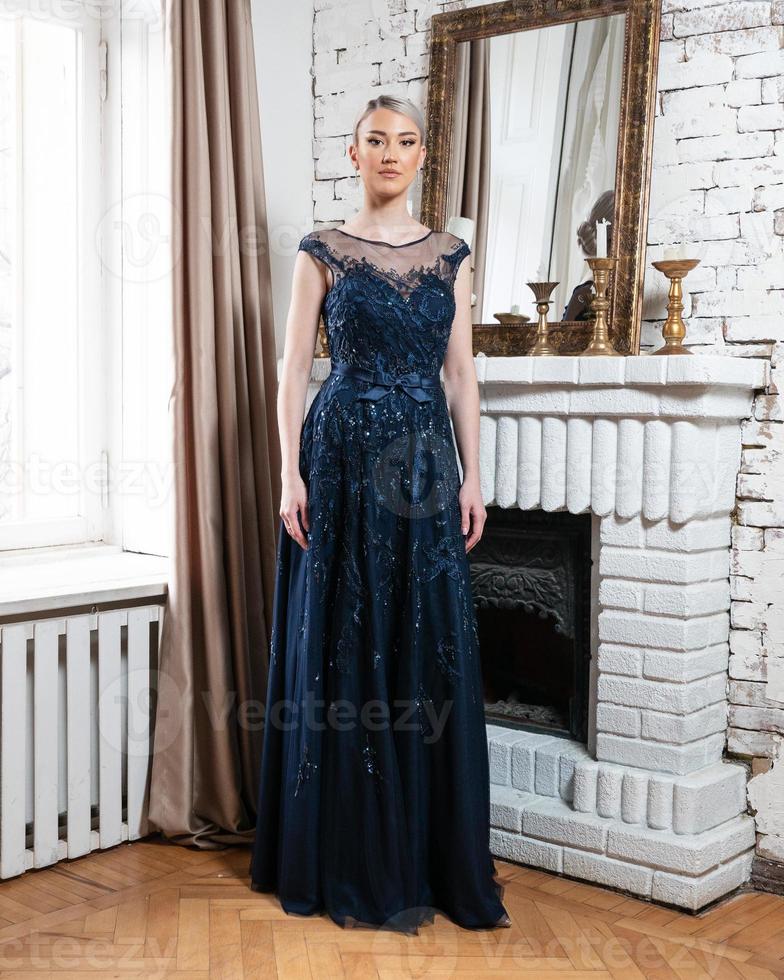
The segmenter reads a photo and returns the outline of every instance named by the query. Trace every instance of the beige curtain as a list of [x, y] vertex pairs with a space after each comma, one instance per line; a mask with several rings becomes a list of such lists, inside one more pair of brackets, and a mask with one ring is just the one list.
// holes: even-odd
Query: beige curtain
[[155, 829], [179, 843], [211, 848], [253, 839], [260, 753], [259, 712], [252, 709], [265, 698], [275, 565], [275, 538], [280, 492], [280, 460], [275, 408], [277, 381], [256, 82], [249, 0], [166, 0], [166, 53], [171, 102], [174, 277], [174, 340], [176, 364], [172, 404], [175, 467], [175, 553], [162, 634], [158, 701], [156, 709], [149, 815]]
[[447, 219], [453, 216], [461, 216], [472, 219], [475, 223], [471, 262], [473, 270], [472, 290], [476, 296], [474, 322], [481, 322], [487, 249], [489, 211], [491, 134], [490, 127], [490, 39], [479, 39], [457, 45], [454, 109], [450, 173], [447, 197]]

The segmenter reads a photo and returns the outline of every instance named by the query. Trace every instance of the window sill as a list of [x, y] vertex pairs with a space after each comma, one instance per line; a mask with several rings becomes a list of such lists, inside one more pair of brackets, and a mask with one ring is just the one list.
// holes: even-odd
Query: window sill
[[21, 550], [0, 555], [0, 620], [86, 606], [149, 599], [166, 600], [169, 558], [123, 551], [119, 546], [94, 544], [54, 548]]

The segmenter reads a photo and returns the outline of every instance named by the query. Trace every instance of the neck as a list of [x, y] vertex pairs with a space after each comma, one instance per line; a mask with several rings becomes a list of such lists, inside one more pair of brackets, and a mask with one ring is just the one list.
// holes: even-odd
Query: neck
[[353, 220], [354, 225], [389, 235], [399, 235], [404, 236], [411, 227], [418, 224], [408, 211], [405, 193], [390, 200], [371, 200], [367, 194], [362, 207]]

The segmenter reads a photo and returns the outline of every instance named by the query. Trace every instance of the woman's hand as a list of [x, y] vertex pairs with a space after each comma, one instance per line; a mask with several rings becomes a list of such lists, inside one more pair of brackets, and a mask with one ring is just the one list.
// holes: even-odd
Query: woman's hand
[[481, 538], [487, 515], [482, 496], [478, 478], [468, 478], [463, 481], [459, 493], [459, 500], [461, 515], [461, 530], [464, 536], [467, 535], [465, 543], [467, 552], [471, 550]]
[[299, 516], [301, 515], [304, 531], [309, 532], [310, 528], [307, 497], [307, 489], [300, 473], [282, 477], [281, 507], [279, 513], [284, 523], [287, 532], [304, 550], [308, 550], [308, 544], [300, 524]]

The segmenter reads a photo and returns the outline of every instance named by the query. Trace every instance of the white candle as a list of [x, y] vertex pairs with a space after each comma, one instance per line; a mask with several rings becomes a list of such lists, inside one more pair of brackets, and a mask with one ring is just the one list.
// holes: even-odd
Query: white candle
[[609, 223], [606, 218], [596, 222], [596, 257], [607, 257], [607, 230]]
[[519, 304], [513, 304], [511, 308], [511, 313], [514, 314], [518, 314], [519, 312]]
[[669, 247], [665, 247], [663, 255], [663, 260], [674, 260], [679, 258], [679, 248], [672, 246]]

